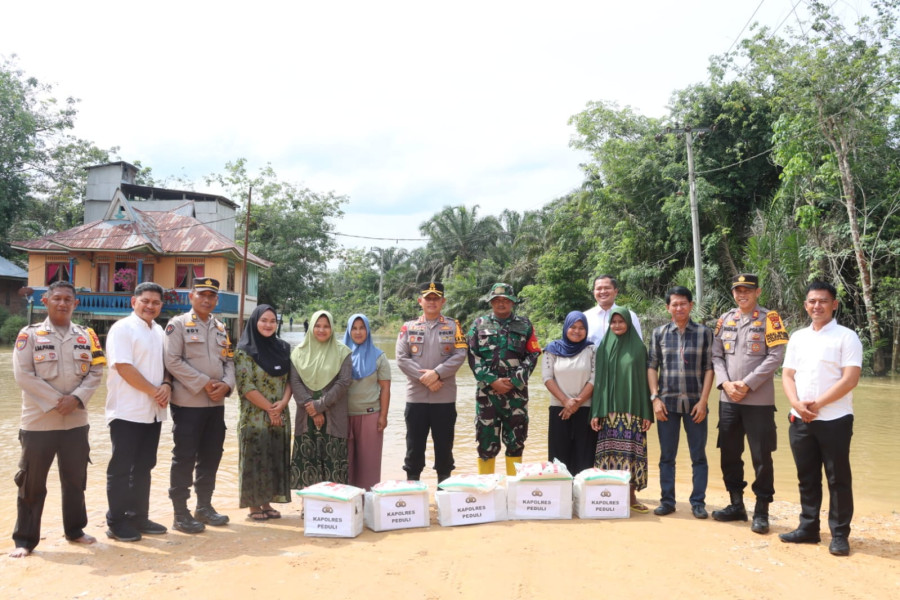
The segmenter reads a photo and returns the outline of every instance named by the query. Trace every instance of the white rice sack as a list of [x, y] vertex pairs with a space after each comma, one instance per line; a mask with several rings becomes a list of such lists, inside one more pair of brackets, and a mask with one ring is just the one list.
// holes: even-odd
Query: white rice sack
[[329, 500], [349, 501], [355, 497], [363, 494], [365, 490], [354, 486], [330, 482], [321, 482], [304, 488], [296, 492], [298, 496]]
[[420, 481], [402, 480], [387, 480], [372, 486], [371, 492], [380, 495], [402, 495], [406, 494], [428, 492], [428, 485]]
[[494, 474], [465, 474], [463, 475], [456, 475], [449, 477], [438, 484], [439, 488], [446, 491], [454, 491], [476, 493], [488, 493], [496, 489], [500, 481], [503, 476]]
[[631, 480], [631, 472], [622, 470], [603, 470], [595, 468], [590, 468], [582, 471], [574, 478], [586, 485], [629, 485]]
[[572, 476], [565, 465], [557, 459], [552, 462], [542, 462], [516, 463], [517, 479], [521, 481], [534, 480], [571, 480]]

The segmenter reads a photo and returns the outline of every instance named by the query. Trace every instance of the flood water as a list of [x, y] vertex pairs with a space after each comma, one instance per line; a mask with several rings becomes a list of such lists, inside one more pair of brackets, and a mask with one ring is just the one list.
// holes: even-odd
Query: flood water
[[[864, 378], [854, 392], [855, 423], [851, 454], [857, 512], [889, 514], [900, 507], [900, 463], [896, 459], [900, 427], [900, 378]], [[8, 510], [13, 511], [15, 499], [14, 475], [20, 450], [17, 438], [22, 398], [12, 376], [11, 347], [1, 347], [0, 352], [0, 498]], [[375, 337], [376, 345], [387, 353], [392, 365], [391, 405], [386, 433], [382, 479], [402, 479], [406, 476], [402, 468], [405, 446], [404, 406], [405, 378], [394, 362], [394, 337]], [[474, 409], [475, 379], [465, 364], [458, 373], [458, 417], [454, 450], [457, 473], [477, 472], [474, 436]], [[798, 502], [796, 473], [787, 437], [789, 404], [781, 391], [780, 381], [776, 381], [779, 450], [775, 454], [776, 500]], [[229, 429], [216, 489], [217, 506], [237, 506], [237, 443], [235, 429], [238, 411], [236, 396], [226, 399], [226, 418]], [[524, 461], [546, 460], [549, 394], [542, 384], [539, 369], [532, 375], [529, 436]], [[103, 413], [106, 392], [105, 381], [89, 403], [91, 429], [92, 465], [89, 469], [89, 487], [103, 479], [110, 452], [109, 437]], [[721, 480], [716, 444], [717, 400], [711, 397], [710, 432], [707, 450], [710, 466], [710, 503], [721, 503], [726, 496]], [[154, 472], [154, 496], [165, 494], [172, 446], [171, 429], [168, 423], [163, 426], [157, 467]], [[658, 498], [658, 438], [652, 430], [649, 436], [650, 486], [638, 495], [644, 502], [655, 503]], [[690, 471], [688, 450], [683, 435], [676, 469], [678, 502], [685, 502], [690, 488]], [[436, 483], [434, 472], [429, 470], [434, 461], [429, 442], [423, 479], [433, 487]], [[106, 499], [88, 496], [89, 509], [105, 508]], [[51, 489], [48, 504], [57, 494], [55, 466], [48, 483]], [[283, 335], [292, 344], [300, 343], [303, 333], [289, 332]], [[749, 452], [745, 452], [745, 477], [753, 478], [749, 463]], [[297, 408], [291, 404], [292, 416]]]

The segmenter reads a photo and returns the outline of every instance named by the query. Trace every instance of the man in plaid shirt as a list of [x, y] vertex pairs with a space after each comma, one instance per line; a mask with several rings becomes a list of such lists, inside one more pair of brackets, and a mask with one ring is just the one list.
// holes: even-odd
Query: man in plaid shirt
[[654, 329], [651, 336], [648, 364], [648, 380], [660, 444], [660, 474], [661, 502], [653, 513], [662, 517], [675, 511], [675, 462], [682, 423], [686, 433], [691, 457], [693, 490], [690, 497], [693, 515], [700, 520], [709, 517], [705, 507], [705, 497], [708, 478], [708, 465], [706, 456], [708, 400], [713, 381], [712, 349], [713, 331], [690, 320], [690, 313], [693, 307], [691, 290], [678, 285], [668, 291], [665, 298], [667, 310], [672, 316], [672, 322]]

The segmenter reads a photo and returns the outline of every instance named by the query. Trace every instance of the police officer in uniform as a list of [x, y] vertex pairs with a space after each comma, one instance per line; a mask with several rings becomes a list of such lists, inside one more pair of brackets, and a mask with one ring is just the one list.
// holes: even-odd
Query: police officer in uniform
[[717, 446], [720, 450], [723, 479], [730, 496], [730, 506], [712, 513], [714, 519], [720, 521], [746, 521], [748, 517], [743, 502], [744, 477], [742, 456], [745, 435], [749, 446], [755, 477], [752, 487], [756, 500], [751, 530], [761, 534], [769, 532], [768, 508], [774, 497], [774, 479], [772, 453], [777, 447], [776, 427], [774, 417], [775, 407], [773, 378], [783, 359], [788, 335], [778, 313], [757, 305], [760, 292], [758, 276], [751, 274], [740, 274], [732, 279], [732, 294], [738, 306], [720, 317], [714, 333], [712, 360], [720, 395], [718, 434]]
[[407, 402], [405, 410], [407, 452], [403, 468], [410, 480], [418, 480], [425, 465], [425, 451], [429, 429], [434, 443], [435, 462], [438, 483], [450, 476], [455, 466], [452, 452], [457, 414], [456, 407], [456, 373], [466, 360], [466, 342], [459, 322], [440, 313], [446, 301], [443, 283], [431, 282], [420, 289], [418, 301], [424, 313], [416, 319], [403, 324], [397, 341], [395, 354], [398, 367], [407, 377]]
[[56, 456], [62, 494], [63, 525], [65, 537], [75, 543], [92, 544], [97, 540], [83, 530], [88, 522], [84, 495], [90, 451], [87, 405], [100, 383], [105, 358], [96, 335], [91, 329], [71, 322], [71, 316], [78, 304], [74, 286], [69, 282], [59, 281], [51, 284], [41, 300], [47, 308], [48, 316], [42, 323], [27, 326], [18, 333], [13, 354], [13, 371], [15, 380], [22, 390], [22, 412], [19, 439], [22, 450], [15, 482], [18, 487], [17, 518], [13, 533], [15, 548], [9, 555], [15, 558], [27, 557], [39, 543], [42, 512], [47, 492], [46, 484], [49, 469]]
[[513, 314], [514, 307], [519, 302], [511, 285], [504, 283], [494, 283], [488, 297], [493, 313], [475, 319], [467, 335], [468, 361], [477, 382], [476, 403], [476, 438], [478, 445], [478, 459], [479, 474], [494, 473], [496, 457], [500, 450], [501, 438], [506, 447], [506, 473], [515, 476], [515, 463], [521, 462], [528, 429], [528, 379], [535, 367], [541, 352], [532, 324], [527, 318]]
[[[226, 430], [223, 399], [236, 387], [232, 346], [224, 324], [212, 315], [218, 300], [219, 281], [209, 278], [195, 278], [189, 298], [193, 310], [170, 320], [167, 326], [164, 359], [166, 370], [174, 377], [170, 407], [173, 423], [173, 453], [171, 466], [169, 495], [175, 511], [173, 528], [186, 533], [199, 533], [205, 529], [205, 524], [222, 527], [230, 519], [214, 509], [211, 502], [217, 471], [222, 455]], [[187, 507], [192, 482], [195, 490], [197, 505], [193, 517]]]

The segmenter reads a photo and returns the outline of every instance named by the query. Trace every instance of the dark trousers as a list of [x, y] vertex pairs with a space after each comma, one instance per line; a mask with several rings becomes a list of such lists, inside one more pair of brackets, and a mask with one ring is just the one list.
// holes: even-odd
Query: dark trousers
[[193, 483], [198, 506], [209, 506], [215, 487], [216, 475], [223, 452], [226, 429], [224, 418], [224, 406], [196, 408], [192, 407], [182, 407], [170, 404], [170, 408], [173, 421], [173, 443], [169, 495], [177, 512], [185, 510], [187, 501], [190, 496], [190, 488]]
[[590, 426], [590, 407], [580, 407], [568, 420], [563, 420], [559, 417], [563, 409], [561, 406], [549, 406], [548, 438], [548, 461], [557, 459], [564, 463], [571, 474], [576, 475], [585, 469], [592, 468], [594, 463], [594, 458], [597, 442], [597, 434]]
[[425, 452], [428, 435], [430, 430], [433, 443], [435, 459], [434, 467], [439, 479], [447, 478], [455, 467], [453, 452], [455, 425], [457, 414], [455, 403], [428, 404], [424, 403], [407, 403], [404, 414], [407, 429], [406, 442], [407, 449], [403, 468], [411, 480], [418, 480], [425, 465]]
[[686, 434], [692, 466], [692, 492], [690, 496], [691, 506], [705, 507], [705, 498], [708, 481], [708, 464], [705, 450], [708, 434], [708, 418], [698, 423], [694, 423], [691, 414], [668, 411], [668, 421], [657, 420], [656, 423], [660, 445], [660, 460], [659, 464], [660, 476], [661, 498], [660, 504], [675, 507], [675, 464], [682, 425]]
[[113, 527], [125, 521], [132, 520], [136, 526], [143, 523], [148, 519], [151, 473], [157, 462], [157, 453], [161, 430], [161, 422], [149, 423], [140, 423], [116, 419], [109, 424], [112, 451], [107, 470], [107, 496], [109, 509], [106, 516], [107, 524]]
[[14, 481], [18, 487], [17, 504], [17, 519], [12, 536], [16, 547], [32, 550], [39, 544], [42, 513], [47, 493], [46, 483], [49, 470], [56, 456], [61, 487], [63, 524], [65, 537], [70, 540], [78, 539], [84, 535], [83, 529], [88, 523], [84, 494], [86, 486], [90, 447], [88, 437], [89, 425], [73, 429], [48, 431], [19, 431], [19, 439], [22, 451]]
[[751, 486], [757, 501], [772, 502], [774, 498], [774, 475], [772, 453], [777, 447], [777, 437], [774, 416], [775, 406], [754, 406], [720, 402], [717, 446], [721, 452], [720, 459], [724, 483], [728, 492], [742, 492], [747, 483], [744, 479], [743, 463], [744, 439], [746, 437], [756, 478]]
[[820, 531], [819, 517], [822, 501], [822, 468], [824, 467], [830, 495], [828, 521], [832, 536], [848, 537], [854, 508], [852, 490], [852, 477], [849, 457], [854, 418], [852, 414], [834, 420], [805, 422], [795, 417], [789, 426], [789, 440], [797, 469], [801, 507], [799, 529], [811, 533]]

